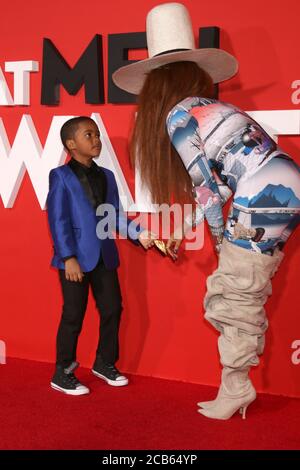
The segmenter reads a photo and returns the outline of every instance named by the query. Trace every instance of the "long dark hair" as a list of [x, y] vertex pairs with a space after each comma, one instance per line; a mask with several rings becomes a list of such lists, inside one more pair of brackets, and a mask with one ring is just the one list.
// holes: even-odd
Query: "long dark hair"
[[178, 202], [182, 204], [193, 202], [192, 181], [181, 160], [176, 150], [172, 145], [166, 127], [166, 119], [171, 108], [186, 97], [193, 96], [212, 97], [214, 89], [211, 77], [194, 62], [182, 61], [164, 65], [149, 72], [138, 98], [138, 112], [131, 137], [130, 144], [130, 157], [133, 165], [138, 166], [141, 176], [141, 180], [149, 189], [153, 202], [158, 204]]

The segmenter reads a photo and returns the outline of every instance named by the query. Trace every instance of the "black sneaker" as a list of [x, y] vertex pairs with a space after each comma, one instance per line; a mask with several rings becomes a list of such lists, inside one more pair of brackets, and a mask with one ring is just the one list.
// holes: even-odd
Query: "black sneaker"
[[94, 375], [106, 381], [109, 385], [114, 386], [124, 386], [128, 384], [128, 380], [125, 376], [121, 374], [117, 368], [112, 364], [96, 363], [98, 362], [96, 362], [93, 367], [92, 372]]
[[61, 366], [57, 365], [56, 370], [51, 382], [51, 387], [56, 390], [70, 395], [80, 395], [87, 394], [91, 391], [87, 387], [81, 384], [74, 374], [74, 370], [79, 366], [79, 362], [73, 362], [69, 367], [65, 368]]

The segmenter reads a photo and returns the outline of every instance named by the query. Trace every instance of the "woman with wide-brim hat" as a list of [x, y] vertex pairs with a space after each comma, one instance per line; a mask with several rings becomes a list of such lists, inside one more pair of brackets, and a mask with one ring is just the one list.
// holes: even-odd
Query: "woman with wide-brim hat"
[[[299, 222], [300, 202], [300, 169], [294, 162], [250, 116], [235, 106], [212, 98], [213, 84], [232, 78], [238, 70], [237, 59], [222, 49], [196, 49], [189, 14], [185, 7], [178, 3], [166, 3], [154, 7], [147, 16], [146, 28], [149, 58], [120, 68], [113, 75], [114, 84], [127, 91], [138, 95], [138, 112], [130, 145], [132, 161], [138, 165], [142, 180], [148, 187], [154, 203], [196, 203], [195, 218], [186, 218], [183, 229], [184, 235], [193, 222], [197, 224], [205, 217], [208, 223], [219, 258], [218, 269], [207, 279], [207, 291], [204, 301], [205, 317], [220, 333], [218, 344], [221, 363], [223, 367], [221, 384], [216, 400], [198, 403], [199, 413], [210, 418], [227, 419], [240, 409], [244, 418], [248, 405], [256, 399], [256, 392], [248, 375], [251, 366], [257, 366], [264, 347], [264, 337], [268, 324], [263, 306], [271, 292], [271, 280], [283, 258], [282, 247]], [[174, 259], [183, 237], [182, 232], [177, 230], [167, 243], [167, 251]], [[222, 206], [233, 192], [233, 200], [226, 225], [223, 220]]]

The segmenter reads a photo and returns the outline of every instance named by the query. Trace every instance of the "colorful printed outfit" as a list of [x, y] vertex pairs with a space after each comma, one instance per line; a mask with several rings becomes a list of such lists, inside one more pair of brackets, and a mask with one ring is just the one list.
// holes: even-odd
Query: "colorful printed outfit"
[[[249, 115], [233, 106], [216, 100], [197, 97], [189, 97], [177, 104], [169, 113], [167, 119], [167, 128], [170, 138], [192, 179], [197, 203], [196, 224], [206, 218], [220, 253], [217, 268], [207, 279], [207, 292], [204, 299], [205, 317], [220, 333], [218, 344], [221, 363], [223, 367], [221, 384], [216, 400], [200, 403], [200, 413], [208, 417], [218, 419], [228, 419], [240, 408], [244, 411], [257, 395], [248, 374], [251, 367], [259, 364], [259, 356], [263, 352], [268, 321], [265, 312], [264, 305], [272, 291], [271, 279], [277, 270], [284, 256], [281, 248], [299, 222], [300, 204], [300, 169], [293, 161]], [[222, 205], [233, 192], [233, 201], [225, 228], [223, 219]], [[229, 190], [224, 192], [224, 188], [215, 181], [214, 170]]]
[[[167, 129], [171, 140], [182, 160], [194, 183], [196, 199], [203, 211], [214, 237], [222, 238], [223, 233], [227, 240], [241, 247], [261, 253], [272, 254], [276, 246], [282, 247], [292, 231], [299, 222], [300, 204], [300, 169], [296, 164], [249, 115], [232, 105], [217, 100], [198, 97], [189, 97], [178, 103], [170, 112], [167, 118]], [[220, 189], [213, 175], [213, 169], [234, 194], [231, 210], [225, 228], [223, 219], [222, 208], [223, 201], [220, 193]]]

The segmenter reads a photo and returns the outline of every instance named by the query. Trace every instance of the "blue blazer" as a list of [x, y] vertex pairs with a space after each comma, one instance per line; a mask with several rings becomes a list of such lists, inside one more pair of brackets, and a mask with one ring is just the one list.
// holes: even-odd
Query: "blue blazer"
[[[65, 269], [63, 258], [75, 255], [83, 272], [88, 272], [93, 270], [97, 264], [101, 252], [106, 269], [116, 269], [119, 265], [119, 257], [115, 240], [111, 238], [99, 239], [96, 232], [96, 226], [103, 217], [96, 215], [96, 211], [90, 202], [79, 180], [70, 167], [66, 164], [50, 171], [49, 178], [49, 192], [47, 198], [48, 220], [54, 244], [54, 254], [51, 265], [59, 269]], [[128, 237], [139, 246], [138, 237], [143, 229], [127, 218], [121, 207], [118, 190], [114, 174], [108, 169], [101, 167], [100, 171], [104, 171], [107, 181], [106, 204], [111, 204], [115, 209], [117, 215], [115, 229], [123, 235]]]

